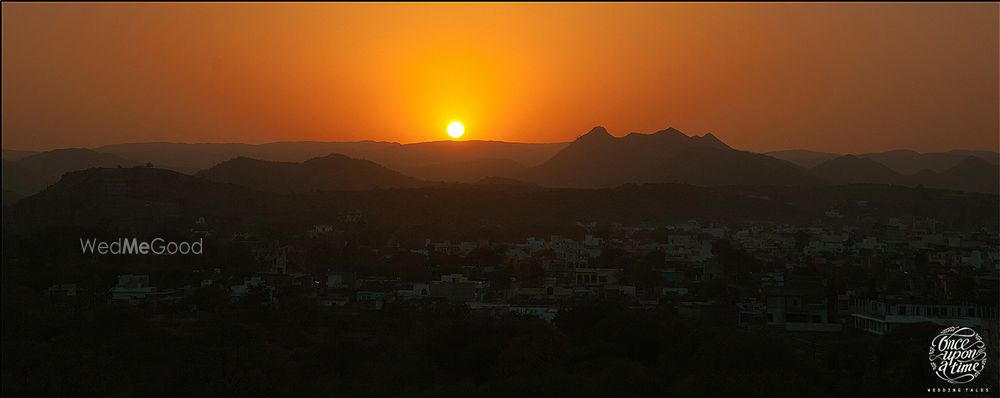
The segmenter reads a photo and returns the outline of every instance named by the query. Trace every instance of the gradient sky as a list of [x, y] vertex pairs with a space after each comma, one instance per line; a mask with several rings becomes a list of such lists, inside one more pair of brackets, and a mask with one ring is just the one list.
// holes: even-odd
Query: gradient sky
[[454, 119], [466, 124], [466, 139], [548, 142], [572, 140], [595, 125], [604, 125], [616, 136], [633, 131], [650, 132], [672, 126], [692, 135], [712, 132], [734, 147], [758, 151], [796, 148], [855, 153], [901, 148], [925, 151], [959, 148], [997, 150], [1000, 124], [998, 4], [190, 4], [3, 4], [2, 143], [4, 149], [43, 149], [150, 141], [259, 143], [283, 140], [351, 141], [364, 139], [409, 142], [447, 139], [445, 127]]

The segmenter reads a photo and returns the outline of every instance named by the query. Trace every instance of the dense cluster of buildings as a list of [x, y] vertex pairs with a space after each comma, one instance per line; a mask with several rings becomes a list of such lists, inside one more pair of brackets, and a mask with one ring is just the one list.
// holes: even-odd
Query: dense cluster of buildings
[[[619, 299], [638, 309], [671, 306], [679, 315], [696, 321], [747, 328], [777, 329], [789, 332], [838, 333], [851, 330], [883, 335], [899, 325], [918, 323], [972, 326], [996, 340], [997, 307], [984, 298], [998, 296], [1000, 261], [997, 231], [948, 231], [933, 219], [892, 218], [885, 222], [849, 223], [832, 210], [819, 225], [797, 226], [764, 222], [722, 226], [691, 221], [666, 225], [612, 225], [601, 229], [594, 223], [576, 223], [585, 234], [578, 238], [556, 235], [513, 242], [426, 240], [421, 247], [402, 247], [397, 239], [372, 250], [387, 253], [405, 251], [428, 259], [446, 257], [461, 261], [478, 249], [498, 253], [501, 260], [488, 264], [467, 263], [456, 270], [437, 272], [430, 280], [406, 280], [394, 275], [363, 275], [331, 263], [324, 275], [302, 272], [292, 260], [305, 249], [244, 233], [232, 237], [252, 248], [258, 272], [252, 275], [230, 275], [219, 269], [198, 270], [200, 283], [165, 289], [153, 287], [148, 275], [121, 275], [107, 296], [110, 303], [157, 308], [178, 302], [204, 288], [223, 288], [234, 303], [252, 295], [265, 304], [278, 302], [292, 296], [309, 298], [322, 307], [376, 310], [398, 303], [448, 302], [492, 316], [524, 315], [549, 321], [581, 299]], [[338, 225], [317, 225], [304, 233], [305, 239], [326, 239], [339, 233]], [[48, 288], [49, 295], [76, 295], [77, 287], [71, 283]], [[510, 270], [528, 266], [541, 270], [537, 278], [519, 278]], [[360, 215], [352, 215], [346, 222], [357, 223]]]

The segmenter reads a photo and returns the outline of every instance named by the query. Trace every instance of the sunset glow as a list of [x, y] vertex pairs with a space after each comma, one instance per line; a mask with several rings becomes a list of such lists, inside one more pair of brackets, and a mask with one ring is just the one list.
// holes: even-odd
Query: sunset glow
[[3, 147], [35, 149], [143, 141], [206, 142], [341, 141], [378, 140], [408, 143], [440, 139], [442, 122], [460, 114], [464, 123], [477, 126], [476, 139], [527, 142], [567, 142], [599, 124], [620, 135], [674, 127], [691, 134], [712, 133], [735, 147], [751, 150], [804, 149], [859, 152], [891, 149], [901, 141], [913, 150], [995, 149], [998, 129], [998, 15], [995, 4], [878, 4], [865, 7], [839, 4], [275, 4], [3, 4]]
[[465, 2], [443, 3], [302, 2], [85, 2], [2, 2], [2, 272], [0, 390], [9, 396], [217, 396], [256, 397], [328, 395], [365, 396], [637, 396], [742, 397], [913, 396], [954, 391], [984, 397], [1000, 388], [994, 366], [1000, 345], [1000, 10], [998, 2], [759, 2]]

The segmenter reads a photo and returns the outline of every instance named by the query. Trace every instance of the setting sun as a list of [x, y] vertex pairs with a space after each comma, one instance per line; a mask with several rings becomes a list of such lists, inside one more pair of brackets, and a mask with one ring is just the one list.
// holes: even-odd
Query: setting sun
[[447, 130], [449, 136], [456, 139], [462, 137], [464, 133], [464, 125], [460, 122], [456, 121], [449, 124]]

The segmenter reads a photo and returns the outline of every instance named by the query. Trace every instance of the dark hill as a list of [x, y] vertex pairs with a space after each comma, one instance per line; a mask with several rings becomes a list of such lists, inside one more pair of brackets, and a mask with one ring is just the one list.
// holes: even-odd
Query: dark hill
[[510, 159], [479, 159], [475, 160], [445, 163], [439, 163], [413, 168], [411, 173], [414, 177], [429, 181], [459, 182], [472, 183], [480, 180], [488, 176], [509, 177], [519, 176], [526, 170], [524, 166]]
[[58, 181], [64, 173], [91, 168], [114, 167], [131, 167], [139, 163], [118, 156], [99, 152], [83, 148], [67, 148], [38, 153], [24, 157], [14, 162], [3, 160], [3, 188], [24, 195], [31, 195]]
[[362, 190], [380, 188], [416, 187], [423, 184], [420, 181], [381, 166], [371, 161], [355, 159], [340, 154], [333, 154], [322, 157], [314, 158], [301, 163], [268, 161], [239, 157], [219, 164], [195, 174], [199, 177], [214, 181], [235, 184], [263, 191], [283, 193], [340, 190]]
[[[372, 228], [416, 228], [432, 237], [475, 235], [486, 225], [500, 226], [510, 233], [534, 234], [539, 226], [568, 226], [582, 220], [602, 222], [677, 222], [693, 219], [713, 221], [769, 220], [779, 222], [813, 222], [823, 219], [825, 211], [835, 207], [847, 216], [875, 215], [882, 218], [906, 215], [937, 218], [956, 228], [967, 226], [996, 226], [999, 196], [933, 189], [880, 185], [861, 185], [807, 187], [753, 186], [706, 188], [680, 184], [628, 184], [612, 189], [493, 189], [485, 185], [450, 184], [407, 189], [320, 192], [286, 195], [256, 191], [231, 184], [223, 184], [167, 170], [148, 168], [108, 168], [67, 173], [56, 185], [3, 209], [4, 235], [44, 231], [54, 227], [98, 231], [132, 231], [151, 234], [167, 231], [187, 231], [199, 217], [206, 217], [219, 233], [267, 228], [284, 231], [302, 231], [317, 223], [332, 222], [345, 212], [360, 213]], [[70, 239], [59, 243], [72, 247], [76, 239]], [[866, 206], [856, 205], [857, 201], [866, 201]]]
[[631, 133], [621, 138], [611, 136], [605, 128], [599, 126], [578, 138], [548, 161], [527, 171], [525, 180], [547, 186], [596, 188], [609, 187], [630, 183], [680, 182], [703, 186], [738, 184], [799, 185], [817, 183], [814, 179], [790, 163], [766, 156], [732, 149], [713, 135], [687, 136], [673, 127], [650, 134]]
[[840, 156], [840, 155], [833, 153], [822, 152], [806, 150], [782, 150], [763, 153], [766, 155], [793, 163], [807, 169], [812, 168], [824, 162]]
[[807, 186], [819, 185], [823, 182], [803, 172], [797, 167], [787, 162], [764, 155], [750, 152], [706, 147], [697, 147], [684, 150], [668, 160], [663, 170], [666, 180], [706, 186], [735, 185], [762, 185]]
[[904, 184], [910, 181], [905, 176], [896, 172], [884, 165], [873, 160], [852, 155], [845, 155], [824, 162], [811, 169], [810, 173], [832, 184], [878, 183], [882, 184]]
[[922, 183], [928, 186], [957, 190], [978, 192], [994, 194], [1000, 194], [1000, 167], [979, 157], [968, 156], [956, 165], [937, 175], [932, 175], [925, 177]]
[[969, 151], [955, 150], [947, 152], [933, 152], [921, 153], [910, 150], [893, 150], [884, 152], [858, 155], [860, 157], [871, 159], [880, 163], [904, 175], [910, 175], [923, 170], [931, 170], [938, 173], [943, 172], [957, 165], [970, 156], [982, 159], [993, 165], [998, 164], [1000, 155], [995, 152], [985, 151]]
[[246, 188], [213, 182], [165, 169], [134, 167], [130, 168], [94, 168], [66, 173], [59, 181], [36, 195], [21, 199], [4, 210], [4, 233], [52, 227], [88, 227], [107, 232], [116, 230], [157, 231], [159, 227], [179, 221], [190, 224], [198, 217], [211, 215], [236, 221], [271, 212], [257, 208], [257, 204], [268, 199], [270, 194], [254, 192]]

